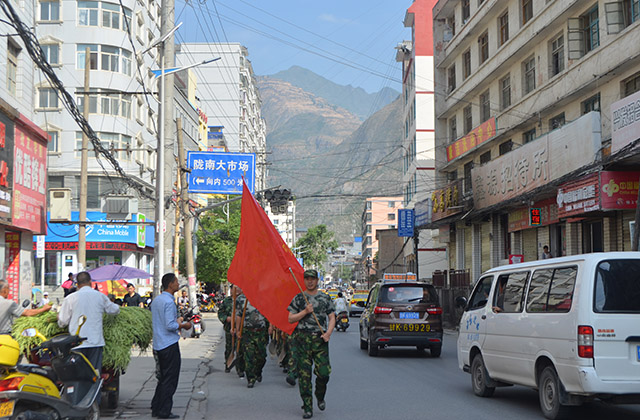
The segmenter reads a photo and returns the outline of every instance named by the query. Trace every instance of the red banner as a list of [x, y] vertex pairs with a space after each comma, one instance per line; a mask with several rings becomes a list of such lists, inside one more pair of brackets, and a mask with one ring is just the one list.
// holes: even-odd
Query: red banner
[[491, 117], [491, 118], [475, 128], [470, 132], [447, 147], [447, 161], [449, 162], [465, 154], [478, 146], [494, 137], [496, 134], [496, 122], [495, 117]]
[[7, 231], [5, 232], [6, 254], [6, 261], [5, 265], [6, 269], [5, 278], [9, 286], [9, 292], [8, 299], [18, 302], [20, 277], [20, 233]]
[[602, 210], [635, 209], [637, 204], [638, 191], [640, 180], [640, 172], [624, 172], [602, 171], [600, 175], [601, 194], [600, 192], [601, 206]]
[[46, 234], [46, 187], [47, 173], [46, 169], [47, 149], [46, 145], [34, 139], [30, 132], [20, 127], [16, 123], [15, 130], [15, 140], [13, 190], [13, 203], [12, 222], [14, 226], [29, 230], [36, 234]]

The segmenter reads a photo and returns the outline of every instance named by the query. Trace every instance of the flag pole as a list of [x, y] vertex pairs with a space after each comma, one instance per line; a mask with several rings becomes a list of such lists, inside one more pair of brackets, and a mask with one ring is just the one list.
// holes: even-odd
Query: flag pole
[[[290, 266], [289, 270], [302, 294], [307, 305], [309, 305], [309, 302], [301, 286], [291, 268]], [[312, 314], [316, 322], [322, 333], [323, 335], [325, 332], [320, 323], [315, 313], [312, 310]]]
[[232, 300], [233, 304], [231, 321], [232, 341], [231, 347], [231, 351], [225, 365], [226, 369], [231, 369], [231, 365], [235, 358], [235, 329], [236, 307], [236, 302], [237, 296], [235, 287], [232, 286]]

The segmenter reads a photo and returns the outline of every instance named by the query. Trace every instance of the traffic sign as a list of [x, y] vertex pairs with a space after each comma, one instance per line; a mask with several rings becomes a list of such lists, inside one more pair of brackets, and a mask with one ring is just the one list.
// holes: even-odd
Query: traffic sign
[[242, 178], [244, 178], [251, 193], [254, 193], [255, 171], [255, 154], [211, 152], [188, 152], [187, 157], [187, 161], [190, 172], [188, 175], [188, 191], [194, 193], [227, 194], [242, 194]]
[[414, 209], [398, 209], [398, 237], [412, 237], [414, 234]]

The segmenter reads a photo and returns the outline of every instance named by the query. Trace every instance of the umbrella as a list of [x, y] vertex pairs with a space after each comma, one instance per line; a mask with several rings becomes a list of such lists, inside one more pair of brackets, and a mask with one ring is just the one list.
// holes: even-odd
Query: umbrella
[[123, 266], [116, 264], [110, 264], [87, 271], [91, 276], [91, 280], [94, 282], [101, 282], [110, 280], [131, 279], [137, 278], [142, 279], [151, 278], [151, 274], [139, 269], [131, 267]]

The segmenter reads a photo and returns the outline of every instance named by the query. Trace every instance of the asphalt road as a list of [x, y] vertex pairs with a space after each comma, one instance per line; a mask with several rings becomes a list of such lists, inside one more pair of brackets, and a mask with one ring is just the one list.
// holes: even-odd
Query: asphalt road
[[[314, 419], [392, 419], [397, 420], [470, 418], [474, 420], [517, 419], [522, 420], [543, 418], [539, 409], [537, 392], [523, 387], [498, 388], [492, 398], [477, 398], [471, 390], [470, 375], [458, 370], [455, 347], [456, 334], [446, 334], [441, 358], [430, 358], [428, 351], [420, 354], [413, 348], [393, 348], [381, 351], [379, 357], [369, 357], [365, 350], [360, 350], [357, 329], [358, 318], [352, 318], [352, 324], [346, 333], [334, 332], [330, 342], [332, 372], [326, 397], [327, 407], [323, 413], [314, 405]], [[223, 373], [223, 344], [216, 349], [212, 365], [213, 371], [209, 376], [208, 413], [211, 419], [275, 420], [300, 419], [302, 414], [298, 387], [286, 385], [285, 376], [277, 365], [277, 360], [269, 357], [263, 373], [263, 382], [250, 389], [246, 388], [246, 380], [238, 378], [234, 372]], [[612, 406], [599, 403], [590, 403], [574, 409], [571, 417], [583, 420], [613, 418], [619, 420], [640, 418], [640, 406]]]

